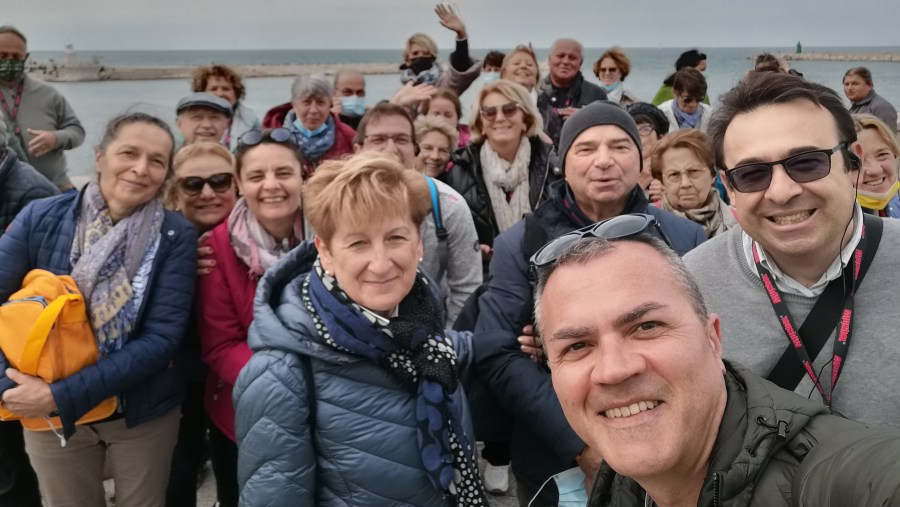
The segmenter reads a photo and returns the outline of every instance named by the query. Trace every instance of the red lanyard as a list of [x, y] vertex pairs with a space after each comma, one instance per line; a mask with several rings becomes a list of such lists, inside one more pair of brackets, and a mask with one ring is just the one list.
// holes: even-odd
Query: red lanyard
[[834, 342], [830, 393], [826, 395], [813, 366], [805, 345], [798, 334], [796, 326], [783, 299], [782, 295], [775, 285], [770, 271], [762, 265], [755, 241], [752, 245], [753, 258], [759, 275], [781, 326], [794, 348], [808, 375], [819, 392], [826, 406], [831, 409], [834, 390], [844, 364], [849, 348], [853, 325], [854, 301], [862, 258], [866, 247], [866, 231], [863, 225], [861, 238], [853, 254], [852, 275], [852, 285], [846, 297], [838, 325], [838, 333]]
[[14, 127], [15, 134], [20, 134], [21, 130], [16, 120], [19, 108], [21, 102], [24, 84], [24, 79], [18, 84], [17, 91], [14, 97], [14, 106], [11, 112], [9, 106], [3, 93], [0, 90], [0, 104], [10, 119], [10, 121]]

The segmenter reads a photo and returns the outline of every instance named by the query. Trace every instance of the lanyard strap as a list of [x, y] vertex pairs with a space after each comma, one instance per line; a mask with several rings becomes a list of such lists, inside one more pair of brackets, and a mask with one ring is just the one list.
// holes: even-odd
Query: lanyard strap
[[[860, 240], [852, 255], [852, 270], [849, 274], [850, 290], [845, 295], [838, 325], [838, 331], [833, 348], [831, 383], [831, 390], [826, 394], [814, 369], [805, 343], [813, 337], [801, 337], [781, 293], [775, 285], [771, 273], [761, 262], [756, 243], [752, 244], [753, 258], [759, 275], [781, 326], [807, 374], [820, 394], [826, 406], [830, 409], [832, 405], [833, 393], [846, 359], [853, 328], [854, 305], [855, 293], [859, 284], [862, 261], [867, 246], [866, 227], [862, 224], [862, 232]], [[839, 282], [839, 278], [831, 283]]]
[[22, 97], [24, 84], [24, 78], [18, 85], [16, 93], [13, 98], [14, 104], [12, 111], [10, 109], [4, 94], [0, 90], [0, 104], [9, 117], [14, 129], [16, 135], [20, 134], [21, 130], [16, 120], [18, 113]]

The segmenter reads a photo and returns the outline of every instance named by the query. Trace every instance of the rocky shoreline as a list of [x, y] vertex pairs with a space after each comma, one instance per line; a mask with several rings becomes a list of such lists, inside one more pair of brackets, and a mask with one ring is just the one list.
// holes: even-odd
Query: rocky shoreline
[[860, 53], [811, 52], [811, 53], [799, 53], [782, 54], [781, 56], [790, 61], [828, 61], [851, 62], [896, 62], [900, 63], [900, 54], [888, 52]]

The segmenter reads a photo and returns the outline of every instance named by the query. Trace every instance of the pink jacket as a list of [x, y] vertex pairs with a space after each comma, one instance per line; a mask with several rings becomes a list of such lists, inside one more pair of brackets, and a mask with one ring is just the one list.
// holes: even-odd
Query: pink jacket
[[232, 399], [232, 389], [240, 371], [251, 358], [252, 353], [247, 344], [247, 334], [253, 318], [253, 303], [258, 279], [249, 275], [249, 268], [235, 254], [229, 239], [226, 221], [215, 228], [207, 243], [213, 250], [212, 258], [217, 263], [211, 273], [198, 277], [195, 304], [201, 343], [202, 359], [210, 367], [205, 390], [204, 405], [212, 423], [231, 439], [235, 440], [234, 420], [235, 414]]

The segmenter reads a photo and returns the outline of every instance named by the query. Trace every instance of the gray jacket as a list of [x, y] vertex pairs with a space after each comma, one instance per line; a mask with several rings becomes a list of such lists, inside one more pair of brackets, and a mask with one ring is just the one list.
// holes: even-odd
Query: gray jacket
[[884, 122], [891, 130], [896, 135], [898, 131], [898, 114], [894, 106], [881, 96], [874, 92], [874, 88], [867, 96], [860, 101], [852, 103], [849, 110], [850, 114], [867, 113], [872, 114]]

